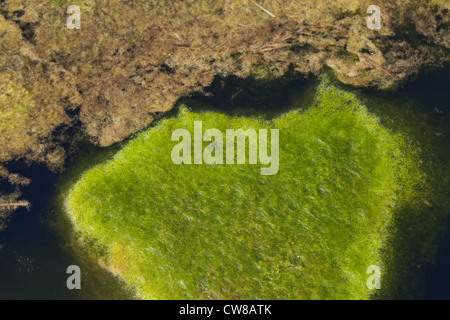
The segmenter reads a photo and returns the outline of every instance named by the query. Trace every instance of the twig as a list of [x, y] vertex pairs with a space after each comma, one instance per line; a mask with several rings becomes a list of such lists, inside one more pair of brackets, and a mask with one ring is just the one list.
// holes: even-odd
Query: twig
[[253, 0], [251, 0], [252, 2], [262, 10], [273, 18], [277, 17], [266, 9], [264, 8]]
[[380, 65], [374, 61], [369, 57], [366, 54], [358, 53], [357, 54], [360, 59], [363, 58], [371, 65], [381, 71], [392, 77], [394, 75]]
[[16, 203], [4, 203], [0, 204], [0, 207], [7, 207], [11, 206], [20, 207], [28, 207], [29, 205], [29, 203], [27, 202], [18, 202]]
[[248, 50], [251, 52], [264, 52], [278, 49], [291, 46], [294, 44], [270, 44], [268, 45], [261, 46], [253, 49]]
[[305, 212], [307, 213], [315, 219], [315, 220], [320, 221], [320, 219], [319, 219], [312, 214], [310, 213], [308, 209], [304, 208]]

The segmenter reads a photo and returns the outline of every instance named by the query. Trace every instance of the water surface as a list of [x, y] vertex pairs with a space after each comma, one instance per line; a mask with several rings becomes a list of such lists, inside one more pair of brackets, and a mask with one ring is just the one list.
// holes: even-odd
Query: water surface
[[[98, 266], [95, 260], [87, 256], [73, 234], [71, 226], [62, 209], [62, 202], [67, 189], [84, 171], [110, 157], [119, 149], [120, 145], [104, 149], [96, 147], [87, 142], [80, 142], [78, 151], [73, 154], [67, 162], [65, 171], [60, 175], [53, 174], [43, 167], [38, 166], [28, 167], [21, 163], [12, 164], [10, 170], [32, 177], [33, 181], [22, 197], [31, 201], [33, 205], [30, 210], [20, 209], [12, 217], [7, 229], [0, 233], [0, 299], [129, 299], [133, 296], [123, 289], [119, 280]], [[369, 90], [357, 90], [370, 110], [379, 116], [384, 126], [403, 131], [415, 141], [423, 144], [424, 151], [423, 160], [430, 170], [441, 171], [445, 175], [450, 161], [449, 150], [450, 72], [449, 68], [420, 78], [399, 91], [383, 93]], [[269, 118], [293, 108], [309, 106], [316, 85], [315, 81], [295, 80], [283, 86], [281, 91], [243, 81], [221, 79], [216, 81], [227, 81], [225, 87], [213, 84], [211, 88], [212, 96], [182, 100], [195, 110], [204, 111], [206, 102], [212, 108], [228, 113], [247, 115], [261, 115]], [[398, 227], [405, 235], [404, 240], [390, 243], [400, 264], [412, 263], [408, 272], [397, 270], [400, 281], [397, 288], [389, 298], [417, 298], [450, 299], [450, 228], [450, 218], [441, 220], [445, 230], [438, 238], [435, 264], [416, 265], [410, 256], [413, 249], [404, 250], [405, 241], [421, 241], [414, 232], [409, 231], [408, 219], [404, 220], [411, 213], [405, 212], [399, 218]], [[68, 290], [66, 286], [66, 270], [69, 265], [79, 265], [82, 271], [82, 290]], [[448, 191], [449, 176], [442, 176], [438, 182], [440, 192]], [[434, 204], [433, 210], [437, 210], [441, 216], [450, 217], [449, 212], [441, 212], [450, 206], [446, 204]], [[418, 280], [417, 288], [409, 290], [406, 284], [411, 276]], [[249, 88], [250, 94], [241, 93], [242, 88]], [[425, 214], [423, 223], [429, 223]]]

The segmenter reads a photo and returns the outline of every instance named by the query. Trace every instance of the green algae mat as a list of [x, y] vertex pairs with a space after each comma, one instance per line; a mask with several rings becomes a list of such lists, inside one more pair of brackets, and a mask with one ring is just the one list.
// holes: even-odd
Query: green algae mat
[[[381, 125], [379, 119], [370, 113], [354, 94], [340, 90], [324, 79], [316, 92], [314, 104], [307, 110], [293, 110], [271, 120], [255, 117], [231, 116], [212, 111], [194, 112], [182, 106], [177, 115], [160, 121], [146, 131], [139, 134], [111, 159], [85, 172], [66, 195], [65, 206], [77, 234], [88, 251], [104, 267], [118, 276], [138, 298], [149, 299], [368, 299], [374, 293], [367, 286], [371, 266], [383, 266], [382, 249], [388, 238], [393, 215], [417, 197], [417, 190], [425, 176], [418, 165], [418, 155], [407, 138]], [[249, 164], [249, 151], [244, 164], [196, 164], [193, 152], [190, 163], [175, 164], [172, 158], [174, 147], [180, 142], [172, 141], [172, 134], [178, 129], [186, 129], [193, 138], [195, 121], [202, 121], [203, 130], [216, 129], [224, 133], [229, 129], [279, 129], [279, 165], [275, 174], [261, 175], [262, 164]], [[204, 149], [213, 142], [204, 141], [200, 147]]]

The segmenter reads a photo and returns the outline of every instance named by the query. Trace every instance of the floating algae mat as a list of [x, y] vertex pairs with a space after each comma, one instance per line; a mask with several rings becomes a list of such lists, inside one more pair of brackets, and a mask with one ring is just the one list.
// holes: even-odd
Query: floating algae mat
[[[271, 120], [254, 117], [230, 116], [212, 111], [196, 113], [182, 106], [177, 116], [162, 120], [132, 140], [110, 160], [87, 171], [71, 189], [66, 198], [65, 206], [75, 229], [91, 254], [106, 268], [121, 278], [140, 299], [368, 299], [373, 292], [367, 288], [368, 266], [382, 266], [383, 260], [380, 252], [388, 236], [388, 228], [395, 212], [416, 198], [416, 190], [424, 176], [417, 164], [418, 156], [405, 137], [384, 127], [353, 94], [336, 88], [325, 79], [319, 86], [312, 107], [307, 110], [293, 110]], [[178, 129], [187, 129], [194, 138], [194, 121], [202, 121], [203, 131], [214, 128], [224, 133], [229, 129], [279, 130], [279, 169], [274, 175], [261, 175], [262, 164], [250, 164], [247, 151], [245, 164], [194, 164], [192, 152], [192, 164], [173, 164], [172, 149], [180, 142], [172, 141], [172, 133]], [[202, 150], [213, 142], [203, 142]]]

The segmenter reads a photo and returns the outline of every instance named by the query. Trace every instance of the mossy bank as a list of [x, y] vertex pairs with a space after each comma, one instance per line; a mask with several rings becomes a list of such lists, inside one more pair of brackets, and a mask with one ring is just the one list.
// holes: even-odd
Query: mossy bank
[[[149, 299], [365, 299], [372, 295], [367, 286], [367, 268], [372, 265], [383, 267], [385, 261], [381, 251], [389, 239], [388, 230], [392, 223], [394, 214], [420, 198], [419, 189], [423, 190], [425, 178], [419, 164], [419, 154], [405, 136], [382, 126], [355, 95], [337, 88], [324, 79], [319, 87], [312, 107], [307, 110], [296, 109], [271, 120], [248, 117], [233, 117], [215, 112], [194, 113], [182, 106], [177, 116], [159, 121], [156, 125], [141, 133], [111, 159], [87, 171], [66, 195], [66, 210], [77, 233], [89, 252], [106, 268], [121, 278], [138, 297]], [[260, 176], [260, 165], [240, 165], [175, 165], [170, 157], [175, 142], [170, 141], [174, 129], [184, 128], [192, 132], [194, 121], [202, 121], [205, 129], [280, 129], [280, 164], [278, 173], [271, 176]]]

